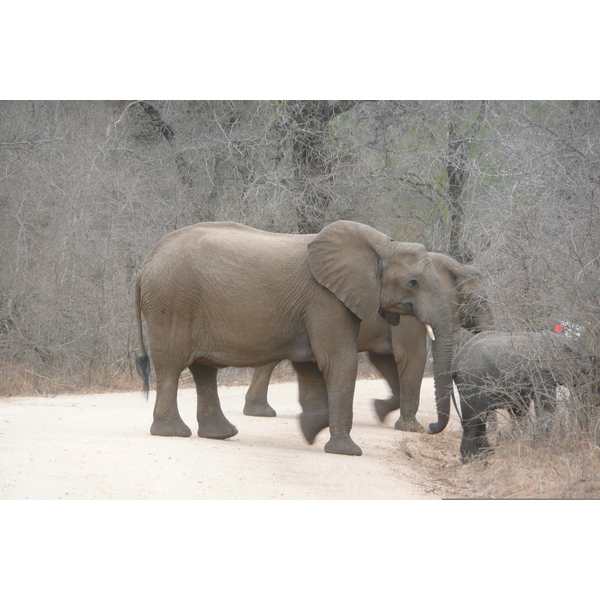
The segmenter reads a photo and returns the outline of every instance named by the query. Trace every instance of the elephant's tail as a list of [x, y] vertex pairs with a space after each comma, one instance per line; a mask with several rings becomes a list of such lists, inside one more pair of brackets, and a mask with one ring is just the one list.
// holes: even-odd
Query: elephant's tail
[[135, 315], [137, 327], [139, 347], [139, 352], [136, 358], [136, 368], [138, 373], [143, 380], [143, 391], [148, 398], [149, 391], [150, 360], [144, 344], [143, 333], [141, 309], [141, 294], [140, 277], [137, 278], [135, 290]]

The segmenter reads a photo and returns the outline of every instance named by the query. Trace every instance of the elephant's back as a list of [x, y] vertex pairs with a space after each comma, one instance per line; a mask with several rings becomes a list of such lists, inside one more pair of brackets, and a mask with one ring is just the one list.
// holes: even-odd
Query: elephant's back
[[456, 353], [453, 362], [453, 370], [457, 372], [465, 372], [480, 368], [484, 363], [499, 357], [501, 351], [506, 345], [506, 336], [504, 332], [490, 331], [486, 331], [476, 335], [467, 341]]
[[243, 265], [263, 263], [268, 264], [286, 259], [294, 259], [306, 252], [306, 246], [315, 235], [281, 234], [260, 230], [237, 223], [225, 222], [209, 222], [196, 224], [169, 233], [159, 241], [147, 257], [145, 264], [158, 268], [163, 264], [170, 269], [175, 261], [188, 261], [192, 264], [213, 262], [215, 266], [219, 264], [233, 268]]
[[487, 331], [474, 336], [457, 351], [453, 363], [453, 371], [458, 379], [478, 376], [483, 373], [487, 376], [509, 378], [525, 369], [531, 358], [531, 338], [526, 334], [507, 332]]
[[315, 284], [310, 272], [306, 255], [306, 244], [315, 236], [271, 233], [234, 223], [201, 223], [172, 232], [159, 241], [146, 260], [140, 275], [142, 306], [160, 306], [165, 313], [200, 312], [208, 319], [229, 310], [231, 314], [264, 312], [274, 316], [278, 314], [278, 305], [282, 296], [288, 297], [288, 292], [282, 295], [282, 290], [291, 290], [299, 298], [307, 292], [307, 288]]

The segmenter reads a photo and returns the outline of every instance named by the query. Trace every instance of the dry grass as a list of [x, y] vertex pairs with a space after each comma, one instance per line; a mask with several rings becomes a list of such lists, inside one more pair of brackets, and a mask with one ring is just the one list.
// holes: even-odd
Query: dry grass
[[[131, 357], [117, 364], [88, 369], [84, 372], [78, 372], [65, 375], [62, 369], [42, 368], [35, 366], [0, 363], [0, 397], [27, 396], [53, 396], [58, 394], [83, 393], [96, 393], [122, 391], [132, 391], [141, 389], [141, 381], [134, 367], [134, 361]], [[253, 374], [253, 368], [228, 368], [219, 371], [219, 383], [226, 385], [249, 385]], [[289, 361], [283, 361], [274, 370], [272, 381], [290, 381], [295, 379], [296, 375]], [[380, 376], [362, 353], [359, 357], [358, 379], [372, 379]], [[187, 369], [181, 374], [180, 383], [181, 387], [190, 387], [194, 385], [191, 373]]]
[[436, 436], [415, 436], [399, 443], [399, 451], [416, 463], [415, 467], [427, 475], [436, 494], [445, 498], [484, 499], [600, 499], [600, 449], [589, 432], [568, 430], [565, 426], [567, 414], [557, 415], [557, 421], [549, 440], [534, 443], [529, 432], [511, 432], [507, 423], [501, 423], [499, 429], [502, 433], [501, 442], [493, 443], [494, 451], [483, 458], [476, 459], [465, 465], [460, 462], [459, 449], [462, 432], [456, 429], [444, 432]]
[[129, 391], [140, 388], [139, 377], [124, 373], [114, 373], [108, 369], [96, 372], [91, 376], [87, 374], [80, 377], [66, 378], [51, 372], [47, 375], [25, 367], [10, 365], [0, 365], [0, 397], [29, 396], [54, 396], [60, 394], [100, 393], [104, 392]]

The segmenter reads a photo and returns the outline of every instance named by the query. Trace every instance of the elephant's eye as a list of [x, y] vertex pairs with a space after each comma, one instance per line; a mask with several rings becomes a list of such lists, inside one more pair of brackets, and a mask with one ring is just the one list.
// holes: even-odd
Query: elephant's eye
[[410, 279], [408, 282], [408, 287], [414, 290], [417, 290], [419, 287], [419, 283], [417, 279]]

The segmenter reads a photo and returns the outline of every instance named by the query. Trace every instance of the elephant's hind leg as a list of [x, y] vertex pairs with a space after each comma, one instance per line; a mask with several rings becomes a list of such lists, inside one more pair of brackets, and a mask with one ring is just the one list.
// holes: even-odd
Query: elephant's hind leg
[[217, 388], [217, 369], [212, 367], [198, 364], [192, 364], [189, 368], [194, 378], [197, 392], [197, 406], [198, 436], [207, 438], [218, 439], [224, 439], [232, 437], [238, 433], [237, 428], [227, 420], [221, 409]]
[[191, 430], [183, 421], [180, 416], [177, 405], [177, 391], [180, 372], [172, 372], [165, 375], [158, 366], [157, 371], [157, 388], [154, 412], [154, 419], [150, 431], [152, 435], [167, 436], [187, 437], [191, 436]]
[[269, 404], [267, 398], [268, 388], [271, 376], [278, 362], [274, 362], [259, 368], [255, 369], [252, 380], [245, 397], [245, 403], [243, 413], [248, 416], [267, 417], [276, 417], [276, 412]]
[[398, 369], [393, 354], [384, 355], [373, 352], [368, 352], [369, 359], [372, 364], [386, 380], [391, 389], [391, 397], [387, 399], [374, 399], [373, 404], [377, 416], [382, 423], [390, 412], [399, 409], [400, 405], [399, 394]]

